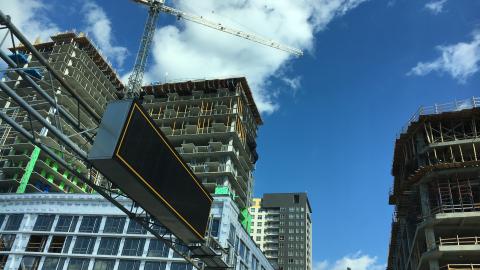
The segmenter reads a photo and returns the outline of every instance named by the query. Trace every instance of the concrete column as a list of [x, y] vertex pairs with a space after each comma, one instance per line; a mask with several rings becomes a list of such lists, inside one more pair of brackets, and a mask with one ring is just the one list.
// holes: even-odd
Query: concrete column
[[428, 185], [424, 183], [422, 184], [420, 184], [419, 188], [420, 198], [421, 204], [422, 216], [424, 219], [429, 216], [430, 216], [431, 213], [430, 208], [429, 198]]
[[431, 250], [435, 248], [436, 248], [435, 236], [433, 227], [426, 227], [425, 230], [425, 236], [426, 240], [427, 250]]
[[434, 259], [430, 260], [429, 261], [429, 270], [440, 270], [440, 268], [438, 260]]

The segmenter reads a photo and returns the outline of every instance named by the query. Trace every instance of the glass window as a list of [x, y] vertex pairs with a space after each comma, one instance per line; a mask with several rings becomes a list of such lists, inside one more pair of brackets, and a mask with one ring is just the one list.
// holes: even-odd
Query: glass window
[[127, 231], [128, 234], [144, 234], [146, 233], [146, 229], [139, 223], [133, 220], [130, 220], [129, 225]]
[[62, 252], [63, 253], [68, 253], [73, 237], [72, 236], [68, 236], [66, 239]]
[[140, 256], [142, 255], [145, 242], [145, 239], [135, 238], [128, 238], [126, 239], [125, 240], [122, 255], [131, 256]]
[[140, 261], [128, 260], [120, 260], [119, 262], [118, 269], [116, 270], [138, 270], [140, 265]]
[[23, 256], [22, 260], [19, 266], [18, 270], [37, 270], [40, 259], [40, 257], [28, 256]]
[[42, 270], [62, 270], [64, 266], [66, 258], [50, 257], [46, 257], [43, 265]]
[[93, 270], [114, 270], [115, 260], [108, 260], [96, 259], [93, 268]]
[[55, 217], [54, 215], [40, 215], [38, 216], [33, 229], [35, 231], [50, 231], [51, 228]]
[[1, 228], [5, 219], [5, 215], [1, 214], [0, 215], [0, 228]]
[[10, 251], [12, 247], [15, 240], [16, 235], [14, 234], [2, 234], [4, 235], [0, 235], [0, 251]]
[[[146, 262], [144, 268], [144, 270], [165, 270], [166, 266], [166, 263], [164, 262]], [[169, 269], [173, 270], [172, 268]], [[172, 264], [173, 266], [173, 263]]]
[[172, 262], [171, 265], [170, 270], [191, 270], [192, 268], [192, 266], [191, 265], [186, 263]]
[[150, 257], [168, 257], [169, 249], [165, 244], [165, 243], [157, 239], [151, 239], [150, 242], [148, 251], [147, 256]]
[[72, 253], [79, 254], [92, 254], [96, 238], [94, 237], [78, 236], [75, 242], [75, 244]]
[[80, 258], [71, 258], [67, 270], [88, 270], [90, 259]]
[[79, 230], [79, 232], [97, 233], [98, 232], [101, 220], [102, 217], [98, 216], [84, 216], [81, 223]]
[[235, 238], [235, 228], [233, 224], [230, 224], [229, 236], [228, 241], [232, 244], [234, 244]]
[[261, 237], [259, 236], [257, 236], [256, 239], [256, 241], [261, 241]]
[[9, 216], [6, 224], [4, 230], [7, 231], [15, 231], [19, 229], [21, 222], [23, 218], [23, 214], [14, 214]]
[[212, 220], [211, 231], [211, 236], [216, 237], [218, 237], [220, 224], [220, 219], [217, 218]]
[[78, 216], [59, 216], [55, 230], [55, 231], [62, 232], [74, 232], [75, 230], [76, 225], [78, 221]]
[[103, 232], [106, 233], [116, 233], [120, 234], [124, 232], [123, 231], [126, 219], [125, 217], [107, 217], [104, 228]]
[[158, 234], [163, 235], [167, 233], [167, 229], [162, 225], [155, 222], [152, 226], [152, 229], [158, 233]]
[[[182, 245], [176, 244], [175, 246], [176, 250], [177, 250], [183, 254], [187, 254], [189, 251], [188, 247], [184, 245]], [[173, 252], [173, 257], [175, 258], [179, 258], [182, 257], [175, 252]]]
[[117, 255], [120, 242], [120, 238], [106, 237], [102, 237], [101, 240], [97, 253], [100, 255]]

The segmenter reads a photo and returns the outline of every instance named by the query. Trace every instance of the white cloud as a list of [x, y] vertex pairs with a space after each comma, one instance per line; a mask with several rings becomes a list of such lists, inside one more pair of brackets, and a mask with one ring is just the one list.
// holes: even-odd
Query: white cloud
[[465, 83], [468, 78], [479, 71], [480, 51], [480, 31], [473, 32], [473, 39], [469, 42], [461, 42], [456, 44], [445, 46], [437, 46], [437, 50], [442, 54], [438, 58], [430, 62], [420, 62], [407, 73], [409, 75], [415, 75], [422, 76], [434, 71], [440, 72], [448, 74], [461, 83]]
[[362, 254], [360, 251], [355, 254], [351, 255], [347, 255], [333, 263], [326, 261], [319, 262], [314, 265], [313, 270], [346, 270], [348, 267], [352, 270], [384, 270], [387, 265], [378, 263], [378, 258], [369, 256], [370, 255]]
[[448, 0], [439, 0], [437, 1], [432, 1], [426, 4], [425, 3], [425, 8], [434, 14], [438, 14], [442, 12], [444, 6], [447, 1]]
[[[46, 13], [54, 7], [48, 5], [41, 1], [37, 0], [16, 0], [14, 1], [0, 1], [0, 8], [3, 13], [10, 16], [13, 24], [31, 41], [33, 41], [38, 38], [44, 41], [48, 40], [51, 35], [59, 32], [59, 27], [49, 20]], [[2, 48], [10, 47], [11, 43], [9, 39], [7, 39]], [[3, 36], [6, 31], [0, 31], [2, 35], [0, 38], [3, 38]]]
[[114, 60], [119, 67], [121, 67], [126, 57], [128, 52], [127, 48], [119, 46], [114, 46], [113, 43], [114, 38], [112, 32], [111, 22], [102, 8], [95, 3], [91, 1], [86, 1], [83, 6], [83, 10], [85, 20], [87, 24], [86, 32], [92, 35], [96, 43], [99, 47], [103, 55], [110, 59], [114, 59]]
[[[271, 113], [278, 108], [276, 97], [277, 89], [272, 89], [268, 87], [270, 80], [276, 75], [280, 75], [287, 86], [294, 88], [299, 86], [299, 80], [296, 75], [285, 72], [286, 67], [294, 58], [289, 54], [248, 41], [189, 22], [161, 27], [156, 32], [152, 54], [154, 59], [154, 64], [146, 75], [145, 81], [164, 81], [167, 71], [169, 75], [167, 79], [174, 80], [198, 78], [213, 78], [233, 76], [246, 76], [254, 95], [257, 105], [261, 111]], [[177, 0], [176, 7], [187, 12], [205, 15], [210, 19], [238, 29], [257, 33], [291, 46], [306, 50], [313, 51], [314, 37], [315, 33], [326, 28], [329, 22], [338, 16], [342, 16], [367, 0], [301, 0], [297, 1], [279, 0], [267, 0], [263, 1], [247, 0], [235, 0], [229, 1], [217, 0], [193, 1]]]

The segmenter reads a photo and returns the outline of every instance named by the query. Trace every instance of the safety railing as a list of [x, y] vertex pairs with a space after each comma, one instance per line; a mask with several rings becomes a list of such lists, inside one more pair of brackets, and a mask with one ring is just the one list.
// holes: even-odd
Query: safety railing
[[432, 208], [431, 211], [432, 214], [446, 213], [450, 213], [469, 212], [480, 211], [480, 203], [475, 203], [473, 204], [460, 204], [442, 205]]
[[441, 267], [441, 269], [446, 270], [480, 270], [480, 264], [448, 264], [446, 265]]
[[446, 112], [460, 111], [465, 109], [469, 109], [476, 108], [480, 107], [480, 97], [472, 97], [472, 98], [461, 100], [454, 100], [456, 101], [440, 104], [436, 104], [432, 106], [421, 106], [412, 116], [408, 121], [402, 128], [397, 135], [397, 139], [402, 134], [406, 132], [411, 123], [417, 121], [421, 115], [431, 115], [440, 114]]
[[448, 238], [444, 238], [440, 237], [437, 241], [438, 246], [451, 246], [470, 245], [480, 245], [480, 237], [476, 236], [470, 237], [460, 237], [457, 235], [456, 237]]

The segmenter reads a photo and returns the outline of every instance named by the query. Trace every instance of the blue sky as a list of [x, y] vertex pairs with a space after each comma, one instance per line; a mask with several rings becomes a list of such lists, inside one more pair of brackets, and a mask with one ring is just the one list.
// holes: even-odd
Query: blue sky
[[[260, 129], [258, 143], [260, 157], [255, 174], [255, 193], [307, 191], [313, 208], [314, 260], [317, 270], [344, 269], [348, 265], [354, 269], [379, 269], [386, 263], [392, 211], [387, 199], [392, 180], [390, 173], [394, 140], [397, 133], [419, 106], [478, 96], [480, 51], [480, 0], [448, 0], [432, 1], [414, 0], [348, 0], [256, 1], [238, 0], [227, 3], [219, 0], [193, 1], [166, 1], [186, 11], [211, 17], [228, 25], [265, 35], [304, 50], [306, 55], [299, 58], [190, 24], [185, 24], [165, 15], [161, 16], [146, 77], [147, 81], [168, 81], [189, 78], [207, 78], [245, 74], [255, 92], [255, 97], [263, 114], [264, 124]], [[11, 15], [30, 38], [43, 37], [60, 30], [75, 29], [88, 32], [125, 79], [132, 65], [146, 16], [145, 9], [128, 0], [67, 1], [18, 0], [0, 0], [0, 8]]]

